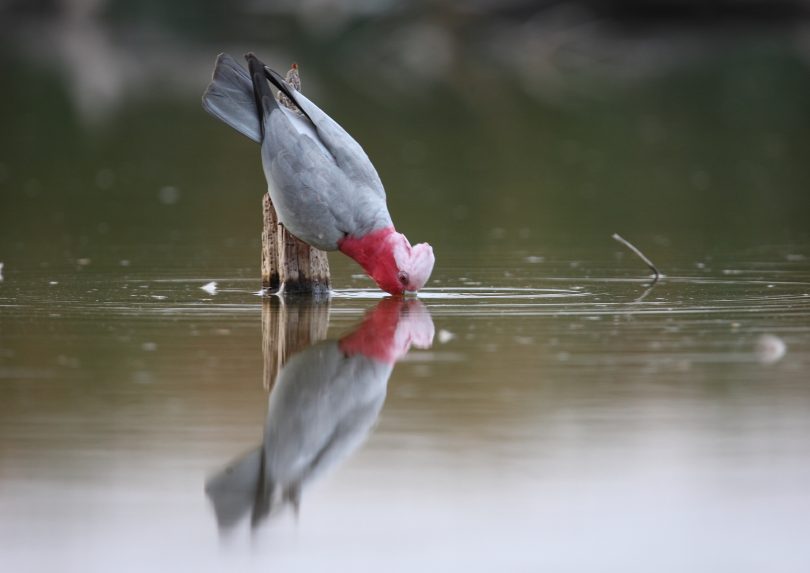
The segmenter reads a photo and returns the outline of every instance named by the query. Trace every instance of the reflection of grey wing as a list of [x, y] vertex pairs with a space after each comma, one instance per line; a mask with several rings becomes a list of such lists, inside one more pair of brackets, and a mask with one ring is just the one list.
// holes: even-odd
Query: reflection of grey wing
[[254, 505], [260, 483], [261, 475], [262, 452], [261, 447], [251, 451], [208, 480], [205, 487], [207, 495], [213, 504], [219, 526], [224, 529], [228, 529], [237, 523]]
[[285, 489], [303, 483], [349, 456], [365, 439], [377, 419], [385, 398], [387, 382], [393, 366], [372, 360], [361, 355], [347, 357], [340, 351], [337, 341], [328, 341], [313, 346], [294, 356], [280, 372], [271, 395], [265, 434], [265, 478]]
[[260, 124], [253, 92], [252, 82], [246, 70], [227, 54], [220, 54], [217, 59], [212, 79], [203, 96], [203, 106], [205, 110], [257, 143], [261, 141]]

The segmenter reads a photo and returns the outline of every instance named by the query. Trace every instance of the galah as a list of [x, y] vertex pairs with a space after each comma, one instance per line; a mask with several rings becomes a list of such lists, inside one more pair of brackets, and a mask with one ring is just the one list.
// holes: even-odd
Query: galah
[[302, 490], [314, 479], [342, 462], [361, 446], [374, 427], [385, 400], [388, 382], [396, 362], [404, 358], [411, 347], [430, 348], [434, 337], [434, 327], [429, 311], [418, 299], [386, 298], [370, 311], [360, 325], [339, 340], [320, 341], [291, 356], [275, 378], [269, 398], [262, 445], [244, 455], [207, 481], [206, 491], [213, 504], [220, 528], [229, 529], [251, 511], [254, 524], [288, 504], [298, 505]]
[[[427, 242], [412, 246], [404, 235], [396, 231], [387, 207], [385, 191], [377, 172], [363, 149], [341, 126], [252, 54], [246, 54], [249, 73], [228, 54], [219, 54], [212, 79], [203, 97], [203, 107], [214, 116], [261, 145], [261, 158], [270, 196], [281, 224], [294, 236], [316, 248], [327, 251], [339, 250], [356, 261], [383, 290], [396, 295], [415, 292], [423, 287], [430, 276], [435, 260], [432, 248]], [[280, 104], [273, 95], [268, 80], [294, 105], [292, 109]]]

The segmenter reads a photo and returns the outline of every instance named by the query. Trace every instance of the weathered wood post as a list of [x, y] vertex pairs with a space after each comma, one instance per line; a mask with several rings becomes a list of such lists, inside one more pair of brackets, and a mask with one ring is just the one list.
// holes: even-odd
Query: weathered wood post
[[262, 288], [269, 293], [277, 292], [294, 293], [312, 293], [318, 295], [327, 295], [331, 287], [330, 274], [327, 254], [295, 238], [279, 222], [269, 194], [265, 194], [263, 200], [263, 220], [261, 266]]
[[290, 357], [309, 346], [326, 338], [329, 321], [329, 298], [319, 299], [299, 298], [289, 301], [281, 300], [277, 297], [270, 297], [263, 300], [262, 313], [262, 343], [264, 370], [263, 383], [265, 390], [271, 390], [278, 373]]
[[[328, 260], [326, 253], [308, 245], [292, 236], [280, 223], [269, 194], [265, 193], [262, 206], [263, 220], [261, 265], [262, 289], [268, 292], [273, 292], [327, 294], [330, 288], [330, 274]], [[286, 76], [287, 83], [297, 91], [301, 91], [301, 83], [297, 65], [293, 64]], [[277, 97], [280, 104], [300, 114], [298, 107], [280, 92]]]

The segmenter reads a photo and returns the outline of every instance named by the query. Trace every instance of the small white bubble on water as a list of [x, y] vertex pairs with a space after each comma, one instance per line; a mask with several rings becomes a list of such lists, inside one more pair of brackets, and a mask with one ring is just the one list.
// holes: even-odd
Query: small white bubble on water
[[114, 173], [111, 169], [107, 168], [101, 168], [97, 173], [95, 179], [96, 184], [99, 189], [105, 190], [110, 189], [113, 185], [115, 181], [115, 177]]
[[442, 345], [456, 338], [455, 334], [445, 329], [441, 329], [438, 333], [438, 340]]
[[157, 350], [158, 346], [155, 342], [144, 342], [141, 346], [142, 350], [149, 352], [151, 352]]
[[754, 351], [758, 361], [763, 364], [772, 364], [777, 362], [783, 358], [787, 351], [787, 347], [784, 341], [777, 336], [769, 334], [764, 334], [759, 337], [756, 342]]
[[430, 365], [424, 364], [418, 364], [413, 367], [412, 373], [416, 376], [424, 378], [429, 378], [432, 374], [432, 369]]
[[72, 357], [64, 355], [59, 355], [57, 358], [57, 363], [61, 366], [72, 368], [78, 368], [82, 365], [80, 359], [76, 357]]
[[180, 190], [173, 186], [165, 186], [159, 190], [159, 198], [160, 202], [166, 205], [171, 205], [175, 204], [179, 201], [180, 195]]
[[132, 374], [132, 381], [137, 384], [150, 384], [155, 382], [153, 374], [147, 371], [137, 371]]

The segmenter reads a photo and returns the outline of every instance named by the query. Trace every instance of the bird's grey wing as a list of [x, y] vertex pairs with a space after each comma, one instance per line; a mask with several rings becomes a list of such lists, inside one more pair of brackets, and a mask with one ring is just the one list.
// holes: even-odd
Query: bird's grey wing
[[341, 126], [301, 93], [291, 88], [279, 74], [269, 68], [265, 68], [271, 82], [294, 102], [314, 126], [321, 141], [334, 157], [338, 165], [355, 184], [361, 185], [368, 190], [385, 198], [385, 193], [382, 183], [376, 170], [365, 152], [358, 142], [347, 133]]
[[217, 58], [212, 79], [203, 95], [202, 104], [205, 110], [257, 143], [261, 141], [261, 131], [252, 84], [249, 74], [234, 58], [222, 52]]
[[311, 138], [300, 134], [283, 114], [274, 112], [265, 123], [266, 136], [262, 146], [262, 158], [270, 194], [282, 224], [295, 236], [311, 245], [324, 250], [336, 250], [338, 241], [350, 230], [346, 228], [352, 223], [345, 218], [345, 200], [340, 200], [338, 190], [346, 187], [345, 178], [331, 156], [325, 154]]
[[273, 112], [266, 120], [265, 127], [266, 136], [262, 146], [263, 162], [271, 196], [281, 221], [294, 236], [322, 250], [335, 250], [340, 240], [347, 234], [362, 236], [373, 229], [390, 225], [390, 218], [383, 198], [366, 187], [350, 179], [332, 156], [328, 154], [310, 137], [302, 134], [294, 127], [285, 114]]

